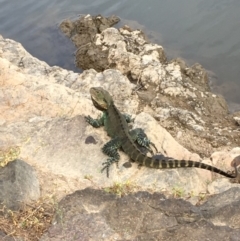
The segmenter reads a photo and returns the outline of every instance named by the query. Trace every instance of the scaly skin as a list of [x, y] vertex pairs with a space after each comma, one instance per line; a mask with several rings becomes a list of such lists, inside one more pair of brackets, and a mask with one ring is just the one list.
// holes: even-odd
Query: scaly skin
[[[99, 119], [94, 120], [90, 116], [86, 117], [86, 121], [95, 127], [99, 127], [103, 125], [107, 133], [112, 139], [112, 140], [105, 144], [102, 149], [104, 153], [110, 157], [107, 161], [103, 163], [104, 166], [102, 170], [107, 170], [107, 177], [109, 174], [109, 168], [111, 164], [115, 162], [117, 163], [120, 157], [117, 150], [121, 147], [126, 154], [133, 160], [137, 162], [141, 165], [148, 167], [160, 169], [169, 168], [181, 168], [192, 167], [205, 169], [219, 174], [229, 178], [236, 178], [238, 173], [235, 165], [235, 175], [232, 175], [217, 168], [203, 163], [189, 160], [178, 160], [160, 155], [160, 157], [155, 156], [149, 157], [141, 151], [139, 147], [136, 143], [136, 139], [133, 138], [132, 131], [130, 131], [125, 117], [124, 117], [116, 107], [111, 96], [107, 91], [100, 87], [94, 87], [90, 89], [91, 96], [94, 106], [98, 109], [103, 111], [103, 116]], [[151, 142], [147, 140], [147, 144], [145, 143], [141, 144], [142, 139], [140, 138], [139, 144], [147, 148]], [[142, 130], [141, 134], [145, 134]]]

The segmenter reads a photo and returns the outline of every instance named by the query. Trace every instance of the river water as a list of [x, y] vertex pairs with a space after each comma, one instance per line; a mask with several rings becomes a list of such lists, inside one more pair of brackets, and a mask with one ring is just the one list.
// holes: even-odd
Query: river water
[[10, 38], [22, 43], [22, 44], [31, 54], [40, 59], [45, 61], [50, 65], [56, 65], [77, 71], [74, 65], [74, 55], [75, 48], [71, 42], [58, 31], [58, 26], [62, 20], [66, 18], [75, 19], [81, 14], [100, 14], [107, 16], [114, 14], [118, 16], [123, 20], [122, 23], [126, 23], [133, 27], [140, 27], [147, 33], [151, 40], [163, 45], [169, 59], [176, 57], [183, 57], [189, 65], [198, 62], [211, 72], [211, 76], [213, 91], [223, 94], [232, 110], [240, 110], [240, 23], [240, 0], [180, 0], [124, 0], [120, 1], [108, 0], [26, 0], [22, 1], [16, 0], [0, 0], [0, 34], [6, 38]]

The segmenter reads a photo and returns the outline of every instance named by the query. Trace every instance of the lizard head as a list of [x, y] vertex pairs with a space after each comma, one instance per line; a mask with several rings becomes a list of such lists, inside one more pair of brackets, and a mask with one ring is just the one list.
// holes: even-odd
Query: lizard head
[[89, 89], [91, 90], [90, 91], [91, 97], [93, 103], [96, 108], [102, 111], [107, 110], [109, 105], [112, 103], [112, 98], [110, 94], [105, 90], [101, 87], [93, 87]]

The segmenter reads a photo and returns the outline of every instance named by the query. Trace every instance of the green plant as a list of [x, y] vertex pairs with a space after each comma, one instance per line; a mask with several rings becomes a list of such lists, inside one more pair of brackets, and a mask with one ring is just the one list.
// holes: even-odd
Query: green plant
[[20, 154], [21, 150], [19, 146], [13, 146], [15, 147], [10, 147], [4, 150], [0, 150], [0, 167], [4, 167], [5, 166], [10, 162], [18, 158]]
[[86, 179], [90, 181], [94, 180], [93, 179], [93, 175], [86, 175], [85, 174], [84, 179]]
[[128, 179], [127, 181], [122, 183], [118, 182], [116, 182], [111, 186], [103, 189], [106, 191], [106, 192], [115, 194], [119, 196], [123, 196], [128, 194], [132, 192], [133, 192], [136, 187], [136, 185], [131, 182]]
[[183, 188], [181, 187], [173, 187], [172, 191], [175, 198], [176, 197], [183, 197], [185, 194], [185, 192]]

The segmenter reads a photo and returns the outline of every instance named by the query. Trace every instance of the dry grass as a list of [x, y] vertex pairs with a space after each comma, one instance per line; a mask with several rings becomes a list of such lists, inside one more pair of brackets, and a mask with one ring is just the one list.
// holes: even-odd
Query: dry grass
[[[16, 211], [12, 211], [3, 206], [0, 212], [0, 230], [4, 232], [9, 236], [14, 237], [20, 237], [27, 241], [37, 241], [42, 235], [49, 227], [51, 223], [54, 213], [56, 209], [56, 200], [52, 197], [47, 197], [36, 202], [31, 204], [25, 204], [21, 210]], [[0, 151], [0, 168], [4, 167], [10, 162], [16, 159], [19, 155], [21, 151], [19, 146], [11, 147]]]
[[103, 191], [117, 195], [121, 197], [126, 195], [132, 193], [138, 189], [137, 185], [129, 181], [127, 181], [122, 183], [118, 182], [113, 182], [115, 183], [111, 186], [103, 189], [105, 190]]
[[0, 224], [1, 230], [7, 234], [7, 236], [16, 237], [20, 237], [27, 241], [35, 241], [39, 240], [43, 233], [48, 230], [48, 229], [51, 224], [55, 210], [56, 212], [57, 203], [53, 197], [49, 197], [42, 200], [40, 200], [34, 203], [30, 204], [26, 204], [21, 210], [17, 211], [12, 211], [4, 208], [0, 211], [4, 214], [0, 216]]

